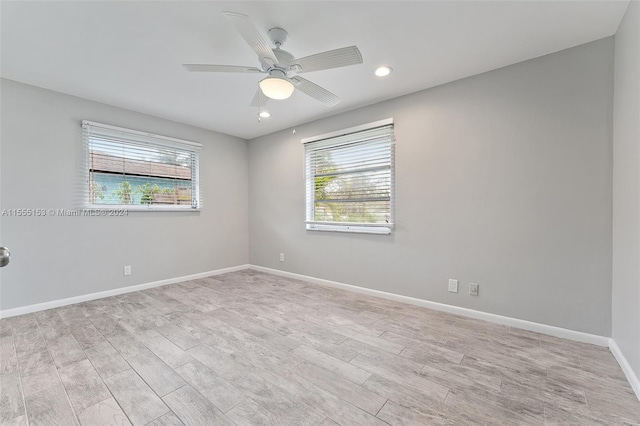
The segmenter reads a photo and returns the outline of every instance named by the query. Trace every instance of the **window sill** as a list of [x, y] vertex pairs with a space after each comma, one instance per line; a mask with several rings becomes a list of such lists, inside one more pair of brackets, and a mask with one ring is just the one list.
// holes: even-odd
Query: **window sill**
[[385, 226], [370, 226], [348, 225], [313, 224], [307, 224], [305, 228], [309, 231], [334, 232], [353, 233], [369, 234], [390, 235], [392, 230], [393, 225]]

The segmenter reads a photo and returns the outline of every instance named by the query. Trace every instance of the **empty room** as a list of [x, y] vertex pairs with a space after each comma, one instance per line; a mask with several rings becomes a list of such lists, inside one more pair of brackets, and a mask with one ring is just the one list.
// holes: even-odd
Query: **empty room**
[[0, 1], [0, 12], [0, 425], [323, 425], [640, 425], [640, 1]]

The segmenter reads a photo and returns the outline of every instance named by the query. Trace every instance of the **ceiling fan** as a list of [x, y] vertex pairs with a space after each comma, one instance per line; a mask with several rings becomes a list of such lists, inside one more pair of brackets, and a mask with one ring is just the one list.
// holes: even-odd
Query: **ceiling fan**
[[183, 64], [188, 71], [199, 72], [263, 73], [268, 75], [259, 82], [259, 87], [250, 105], [260, 107], [265, 105], [269, 99], [287, 99], [297, 89], [315, 99], [330, 107], [335, 105], [341, 100], [338, 96], [310, 81], [298, 76], [298, 74], [335, 68], [362, 63], [362, 55], [356, 46], [345, 47], [312, 55], [297, 59], [290, 53], [280, 48], [287, 41], [288, 33], [282, 28], [271, 28], [268, 32], [269, 37], [275, 46], [273, 50], [246, 15], [232, 12], [222, 12], [257, 55], [260, 63], [260, 67], [235, 66], [231, 65]]

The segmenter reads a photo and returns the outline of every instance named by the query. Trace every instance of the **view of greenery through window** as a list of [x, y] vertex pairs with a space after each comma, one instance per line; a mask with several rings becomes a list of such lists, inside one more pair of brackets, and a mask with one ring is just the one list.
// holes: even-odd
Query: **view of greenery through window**
[[119, 142], [93, 137], [90, 141], [89, 163], [90, 171], [89, 200], [91, 204], [108, 205], [192, 205], [192, 173], [193, 153], [159, 147], [128, 145]]
[[391, 183], [391, 169], [389, 158], [380, 158], [380, 153], [389, 149], [388, 144], [371, 147], [370, 143], [355, 143], [350, 145], [315, 151], [313, 155], [315, 187], [314, 207], [315, 221], [321, 222], [390, 223]]

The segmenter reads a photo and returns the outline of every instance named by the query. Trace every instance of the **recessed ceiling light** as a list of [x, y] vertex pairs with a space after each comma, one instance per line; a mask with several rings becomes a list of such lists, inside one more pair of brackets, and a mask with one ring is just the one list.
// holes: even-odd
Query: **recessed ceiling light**
[[382, 77], [387, 76], [392, 72], [392, 68], [387, 66], [379, 66], [381, 67], [377, 67], [374, 71], [374, 74], [379, 77]]
[[270, 117], [270, 113], [267, 111], [263, 111], [259, 113], [259, 116], [262, 118], [268, 118]]

